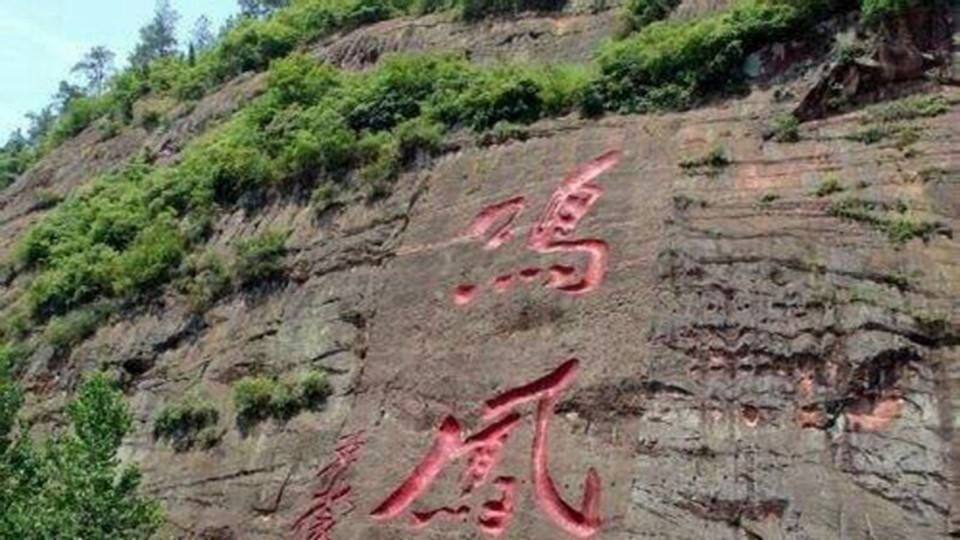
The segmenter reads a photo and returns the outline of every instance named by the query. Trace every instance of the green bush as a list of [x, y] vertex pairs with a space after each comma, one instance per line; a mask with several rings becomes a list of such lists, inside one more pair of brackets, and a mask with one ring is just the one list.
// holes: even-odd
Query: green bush
[[244, 377], [233, 384], [235, 403], [239, 420], [244, 424], [250, 424], [270, 418], [286, 420], [305, 410], [316, 410], [322, 408], [332, 393], [332, 389], [324, 373], [313, 370], [308, 370], [302, 374], [296, 382], [285, 382], [266, 377]]
[[867, 125], [867, 126], [852, 133], [845, 135], [846, 139], [869, 145], [874, 144], [883, 140], [888, 137], [890, 133], [888, 128], [886, 126], [878, 125]]
[[414, 0], [413, 5], [412, 12], [419, 15], [423, 15], [451, 9], [457, 5], [457, 0]]
[[146, 110], [140, 120], [140, 126], [148, 131], [154, 131], [163, 124], [164, 120], [163, 114], [156, 110]]
[[27, 147], [14, 149], [0, 149], [0, 189], [3, 189], [10, 185], [37, 160], [37, 153]]
[[246, 19], [226, 35], [217, 48], [219, 63], [217, 67], [221, 80], [249, 71], [265, 69], [272, 59], [284, 56], [293, 50], [299, 39], [294, 29], [274, 18], [263, 20]]
[[771, 130], [772, 139], [778, 142], [790, 143], [797, 142], [801, 139], [799, 130], [800, 124], [797, 118], [793, 114], [787, 114], [779, 115], [774, 118]]
[[116, 276], [113, 281], [113, 289], [117, 296], [128, 298], [155, 293], [172, 278], [186, 253], [185, 244], [172, 220], [159, 217], [157, 221], [141, 230], [129, 247], [116, 257]]
[[131, 430], [132, 418], [121, 394], [105, 374], [94, 375], [83, 384], [77, 397], [66, 409], [72, 429], [69, 433], [52, 438], [42, 445], [36, 445], [27, 437], [28, 429], [17, 430], [16, 438], [10, 438], [21, 400], [16, 385], [0, 373], [0, 538], [82, 538], [113, 539], [150, 537], [163, 522], [158, 503], [139, 495], [140, 473], [135, 466], [121, 466], [117, 454], [122, 438]]
[[124, 123], [132, 121], [133, 117], [133, 107], [135, 102], [149, 91], [149, 84], [142, 74], [134, 70], [127, 70], [114, 77], [111, 81], [109, 90], [104, 98], [107, 103], [107, 108], [113, 118]]
[[883, 123], [909, 120], [939, 116], [950, 111], [950, 104], [944, 96], [937, 94], [920, 94], [880, 105], [876, 105], [866, 109], [864, 119], [865, 123], [878, 122]]
[[202, 447], [207, 448], [218, 440], [216, 426], [219, 420], [219, 411], [208, 401], [194, 398], [190, 398], [182, 402], [166, 405], [161, 411], [154, 422], [154, 438], [171, 441], [176, 451], [185, 451], [199, 443]]
[[737, 90], [744, 85], [743, 63], [749, 54], [770, 42], [779, 41], [811, 31], [814, 21], [830, 14], [830, 4], [821, 0], [811, 0], [803, 2], [783, 2], [772, 0], [739, 0], [731, 9], [692, 20], [671, 20], [651, 23], [629, 38], [602, 46], [598, 56], [600, 76], [584, 94], [581, 107], [588, 116], [600, 110], [639, 112], [660, 109], [684, 109], [692, 106], [704, 98]]
[[[346, 118], [331, 108], [315, 107], [306, 112], [298, 111], [290, 111], [300, 117], [296, 121], [304, 125], [296, 125], [286, 133], [278, 132], [279, 137], [275, 139], [281, 145], [274, 150], [276, 167], [280, 175], [289, 180], [293, 179], [314, 178], [326, 175], [337, 177], [341, 176], [354, 164], [357, 141], [357, 134], [346, 125]], [[269, 133], [277, 132], [274, 124], [267, 128]]]
[[238, 417], [243, 421], [251, 422], [268, 418], [273, 414], [273, 397], [276, 389], [279, 384], [275, 379], [263, 377], [245, 377], [233, 383], [234, 399]]
[[542, 117], [545, 107], [542, 85], [531, 72], [514, 67], [504, 67], [486, 71], [472, 73], [470, 86], [458, 92], [444, 92], [439, 94], [433, 112], [441, 121], [451, 126], [463, 125], [478, 131], [489, 129], [499, 122], [504, 121], [522, 124], [528, 124]]
[[232, 286], [232, 278], [227, 267], [218, 255], [212, 252], [192, 256], [188, 263], [188, 276], [184, 285], [184, 291], [188, 298], [192, 311], [199, 313], [204, 312], [220, 299], [230, 293]]
[[347, 118], [350, 128], [357, 131], [368, 130], [379, 131], [388, 129], [420, 115], [426, 105], [440, 95], [445, 97], [462, 94], [468, 87], [477, 83], [478, 72], [464, 60], [450, 55], [414, 55], [402, 54], [385, 57], [378, 68], [367, 76], [355, 78], [350, 82], [350, 90], [343, 94], [343, 101], [339, 108]]
[[676, 8], [680, 4], [680, 0], [628, 0], [623, 4], [622, 18], [624, 25], [624, 33], [630, 33], [638, 31], [650, 24], [667, 18]]
[[339, 191], [335, 183], [323, 183], [315, 188], [311, 193], [310, 203], [318, 215], [321, 214], [336, 203]]
[[560, 64], [547, 66], [526, 66], [524, 70], [535, 79], [540, 89], [540, 96], [543, 116], [562, 116], [576, 111], [583, 99], [583, 95], [596, 75], [591, 65]]
[[815, 195], [820, 198], [844, 191], [844, 188], [840, 182], [839, 178], [833, 174], [827, 174], [820, 183], [815, 191]]
[[503, 144], [512, 140], [526, 140], [529, 136], [529, 132], [526, 127], [508, 122], [498, 122], [493, 128], [481, 134], [479, 141], [482, 146], [489, 146], [499, 144]]
[[156, 95], [166, 95], [170, 94], [174, 91], [184, 78], [184, 74], [189, 68], [188, 62], [183, 58], [179, 56], [165, 56], [157, 59], [151, 62], [144, 74], [146, 87], [149, 88], [150, 93]]
[[294, 104], [311, 105], [316, 103], [329, 92], [340, 85], [339, 74], [336, 70], [328, 65], [319, 63], [315, 60], [301, 53], [294, 53], [286, 57], [276, 61], [271, 64], [267, 77], [269, 93], [273, 101], [272, 105], [285, 107]]
[[[22, 394], [14, 380], [13, 374], [17, 369], [20, 362], [26, 355], [25, 351], [18, 347], [3, 342], [0, 346], [0, 488], [8, 489], [5, 474], [8, 474], [9, 467], [7, 450], [10, 444], [9, 435], [11, 431], [16, 425], [18, 411], [22, 404], [23, 398]], [[5, 495], [0, 491], [0, 513], [5, 509]], [[2, 533], [4, 520], [0, 516], [0, 533]]]
[[566, 4], [565, 0], [457, 0], [461, 15], [465, 20], [472, 21], [495, 15], [513, 15], [525, 11], [561, 11]]
[[726, 151], [722, 146], [715, 146], [711, 151], [704, 155], [699, 157], [682, 160], [679, 164], [680, 168], [690, 172], [701, 171], [705, 171], [709, 174], [716, 174], [731, 163]]
[[299, 382], [299, 390], [301, 403], [305, 409], [314, 410], [321, 408], [332, 394], [333, 389], [324, 372], [313, 370], [308, 370], [301, 375]]
[[45, 144], [51, 148], [59, 145], [65, 140], [78, 134], [108, 112], [110, 103], [106, 99], [98, 97], [79, 97], [70, 101], [60, 115]]
[[210, 191], [216, 201], [222, 204], [231, 204], [237, 201], [242, 194], [262, 188], [270, 183], [275, 176], [274, 169], [263, 149], [266, 145], [264, 134], [251, 129], [245, 122], [239, 121], [226, 126], [185, 158], [184, 167], [189, 175], [196, 177], [203, 187]]
[[442, 125], [423, 117], [419, 117], [400, 124], [393, 130], [401, 163], [405, 164], [412, 163], [420, 154], [433, 155], [440, 151], [442, 139], [445, 131]]
[[62, 315], [101, 297], [109, 297], [112, 291], [113, 271], [116, 258], [116, 252], [102, 245], [90, 247], [88, 251], [69, 255], [57, 260], [55, 266], [39, 274], [28, 287], [26, 296], [31, 315], [38, 321], [44, 321], [53, 315]]
[[285, 245], [288, 234], [275, 231], [268, 231], [249, 239], [241, 241], [236, 245], [236, 274], [241, 284], [246, 286], [282, 278], [286, 272], [286, 265], [285, 260], [286, 250]]
[[860, 0], [861, 18], [862, 23], [868, 27], [877, 28], [891, 23], [898, 17], [912, 10], [929, 10], [949, 6], [941, 0]]
[[941, 223], [922, 219], [916, 219], [906, 215], [907, 208], [902, 203], [892, 211], [888, 204], [856, 198], [846, 198], [832, 202], [829, 210], [830, 214], [840, 218], [867, 224], [886, 234], [891, 242], [898, 243], [904, 243], [915, 238], [919, 238], [926, 242], [938, 234], [951, 234], [949, 227]]
[[110, 309], [105, 306], [94, 306], [73, 311], [62, 316], [55, 317], [50, 320], [45, 330], [45, 338], [54, 348], [61, 352], [69, 351], [72, 347], [80, 343], [93, 334], [96, 330], [110, 316]]

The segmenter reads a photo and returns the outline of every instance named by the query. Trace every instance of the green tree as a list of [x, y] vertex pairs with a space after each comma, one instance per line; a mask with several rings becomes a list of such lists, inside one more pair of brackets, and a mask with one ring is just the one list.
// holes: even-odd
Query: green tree
[[290, 0], [239, 0], [239, 5], [241, 9], [241, 13], [246, 16], [261, 17], [287, 5]]
[[173, 56], [177, 51], [176, 26], [180, 16], [178, 12], [171, 7], [170, 0], [157, 0], [155, 12], [152, 20], [140, 29], [140, 40], [130, 58], [131, 64], [138, 68], [145, 68], [148, 64], [156, 59]]
[[215, 41], [215, 37], [213, 33], [210, 19], [206, 15], [201, 15], [195, 22], [191, 32], [190, 43], [196, 51], [200, 52], [209, 49]]
[[83, 90], [79, 87], [66, 81], [61, 81], [59, 84], [57, 93], [53, 96], [54, 106], [61, 113], [69, 108], [72, 102], [84, 95]]
[[103, 92], [107, 79], [113, 70], [113, 64], [115, 56], [113, 52], [103, 46], [97, 46], [90, 49], [79, 62], [72, 67], [71, 73], [80, 73], [86, 80], [86, 90], [91, 93], [97, 95]]
[[15, 416], [22, 401], [19, 391], [10, 377], [8, 368], [0, 372], [0, 539], [92, 539], [116, 540], [148, 537], [157, 529], [162, 519], [157, 503], [137, 494], [141, 476], [137, 467], [120, 465], [117, 454], [122, 438], [131, 429], [132, 417], [120, 393], [106, 374], [95, 374], [84, 383], [77, 398], [67, 408], [72, 427], [69, 433], [51, 438], [43, 444], [34, 444], [27, 435], [30, 426], [17, 426]]
[[29, 166], [32, 156], [27, 139], [23, 135], [21, 130], [17, 129], [10, 134], [6, 143], [0, 149], [0, 189], [8, 186], [13, 183], [20, 174]]
[[40, 142], [53, 127], [57, 119], [51, 106], [47, 106], [36, 113], [32, 112], [25, 114], [29, 124], [27, 131], [27, 139], [32, 145]]

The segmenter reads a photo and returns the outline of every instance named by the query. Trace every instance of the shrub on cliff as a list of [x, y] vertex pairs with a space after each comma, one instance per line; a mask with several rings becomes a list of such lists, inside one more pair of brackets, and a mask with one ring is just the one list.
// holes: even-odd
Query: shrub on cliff
[[71, 431], [53, 436], [40, 446], [27, 437], [28, 425], [15, 430], [15, 417], [21, 403], [17, 387], [0, 367], [0, 538], [72, 539], [77, 538], [118, 539], [150, 536], [158, 527], [162, 520], [158, 504], [138, 494], [141, 473], [135, 466], [121, 466], [117, 454], [122, 438], [131, 430], [132, 418], [122, 396], [105, 374], [94, 375], [83, 384], [77, 397], [67, 408]]
[[463, 18], [467, 20], [475, 20], [494, 15], [508, 15], [515, 14], [525, 11], [559, 11], [566, 5], [566, 0], [458, 0], [459, 7]]
[[638, 31], [650, 24], [654, 22], [666, 19], [680, 3], [680, 0], [627, 0], [623, 5], [621, 17], [624, 24], [623, 32], [627, 34]]
[[85, 196], [74, 197], [65, 202], [47, 219], [27, 233], [17, 248], [18, 261], [27, 268], [42, 270], [28, 287], [27, 298], [34, 318], [41, 321], [55, 315], [60, 315], [102, 297], [132, 298], [155, 291], [156, 287], [170, 279], [185, 254], [185, 244], [170, 213], [153, 213], [142, 197], [146, 170], [135, 166], [120, 173], [102, 178]]
[[246, 286], [282, 278], [286, 271], [285, 258], [286, 250], [285, 245], [287, 234], [275, 231], [268, 231], [251, 238], [240, 241], [236, 248], [236, 274], [242, 285]]
[[187, 276], [181, 283], [181, 289], [186, 295], [190, 304], [191, 311], [195, 313], [203, 313], [217, 301], [228, 294], [232, 288], [232, 277], [227, 266], [216, 253], [210, 251], [189, 257], [187, 261]]
[[882, 123], [913, 120], [913, 119], [935, 117], [949, 112], [950, 104], [944, 96], [937, 94], [921, 94], [911, 96], [880, 105], [876, 105], [866, 108], [863, 121], [867, 123], [873, 122]]
[[449, 125], [465, 125], [477, 131], [482, 131], [493, 127], [497, 122], [504, 121], [525, 124], [530, 123], [540, 118], [543, 112], [544, 102], [541, 93], [542, 87], [533, 75], [519, 68], [507, 67], [477, 74], [469, 87], [458, 93], [439, 94], [436, 105], [435, 112], [440, 119]]
[[316, 410], [322, 407], [332, 393], [332, 387], [323, 372], [308, 369], [295, 381], [283, 381], [267, 377], [244, 377], [233, 384], [235, 404], [239, 421], [246, 426], [268, 418], [289, 419], [304, 410]]
[[28, 149], [1, 148], [0, 151], [0, 189], [5, 188], [14, 182], [27, 168], [33, 161], [33, 153]]
[[940, 7], [948, 7], [947, 3], [940, 0], [861, 0], [860, 5], [862, 22], [866, 26], [876, 28], [892, 22], [898, 17], [903, 15], [912, 10], [928, 10]]
[[45, 330], [44, 335], [47, 341], [51, 345], [59, 352], [65, 352], [94, 333], [101, 323], [109, 317], [111, 311], [105, 306], [93, 306], [74, 311], [62, 316], [55, 317], [51, 319]]
[[728, 10], [691, 20], [674, 20], [654, 22], [627, 39], [606, 44], [597, 56], [601, 74], [586, 94], [582, 107], [589, 113], [599, 109], [626, 112], [639, 112], [657, 109], [685, 109], [710, 96], [739, 89], [744, 83], [743, 63], [751, 52], [772, 41], [782, 41], [811, 29], [816, 20], [829, 14], [828, 4], [821, 0], [805, 2], [782, 2], [770, 0], [741, 0]]
[[154, 422], [154, 438], [170, 441], [176, 451], [186, 451], [198, 443], [205, 447], [216, 442], [219, 434], [216, 429], [216, 425], [219, 419], [219, 412], [212, 404], [205, 400], [197, 398], [189, 398], [180, 402], [167, 404], [158, 415]]

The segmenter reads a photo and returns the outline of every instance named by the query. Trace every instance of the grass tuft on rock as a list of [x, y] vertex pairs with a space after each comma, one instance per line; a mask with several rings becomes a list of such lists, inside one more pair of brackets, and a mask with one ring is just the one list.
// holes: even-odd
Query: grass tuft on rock
[[159, 440], [169, 440], [177, 451], [185, 451], [197, 445], [203, 448], [208, 448], [214, 445], [219, 439], [220, 432], [216, 429], [219, 418], [219, 412], [213, 404], [206, 400], [193, 398], [179, 403], [168, 404], [161, 411], [154, 422], [154, 436]]
[[286, 420], [305, 410], [320, 410], [332, 394], [333, 389], [324, 372], [313, 370], [307, 370], [294, 381], [282, 381], [271, 377], [257, 376], [245, 377], [233, 383], [234, 399], [237, 410], [238, 420], [243, 424], [249, 425], [271, 418]]

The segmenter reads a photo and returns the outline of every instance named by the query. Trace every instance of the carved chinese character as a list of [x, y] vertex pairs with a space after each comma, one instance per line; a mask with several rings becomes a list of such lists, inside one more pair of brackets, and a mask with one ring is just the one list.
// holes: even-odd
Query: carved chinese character
[[[548, 375], [526, 385], [511, 389], [485, 402], [483, 409], [484, 424], [475, 434], [465, 435], [458, 420], [452, 416], [445, 417], [439, 427], [432, 447], [409, 475], [370, 515], [376, 520], [388, 520], [400, 516], [421, 496], [428, 491], [440, 473], [451, 463], [463, 457], [468, 457], [463, 479], [461, 504], [473, 490], [483, 485], [502, 457], [504, 447], [510, 435], [521, 423], [521, 415], [516, 409], [527, 403], [536, 403], [532, 457], [532, 477], [535, 501], [546, 516], [573, 537], [588, 538], [598, 533], [601, 521], [599, 510], [601, 486], [598, 474], [591, 468], [586, 475], [582, 505], [579, 510], [564, 501], [557, 491], [548, 469], [547, 440], [550, 419], [560, 394], [572, 383], [579, 366], [577, 359], [570, 359]], [[482, 532], [493, 537], [503, 535], [514, 512], [516, 478], [501, 475], [493, 481], [501, 494], [500, 499], [484, 502], [477, 521]], [[469, 505], [461, 505], [411, 513], [411, 522], [416, 526], [425, 526], [436, 517], [442, 515], [466, 518], [472, 511]]]
[[[555, 264], [546, 268], [536, 267], [525, 268], [494, 277], [489, 284], [495, 292], [503, 293], [519, 281], [527, 283], [540, 282], [545, 286], [569, 294], [582, 294], [592, 291], [602, 283], [606, 271], [609, 247], [606, 241], [594, 238], [573, 238], [576, 228], [602, 194], [602, 188], [594, 182], [600, 175], [614, 167], [620, 160], [622, 151], [611, 150], [595, 158], [571, 172], [552, 196], [538, 222], [533, 226], [526, 245], [533, 251], [543, 254], [559, 253], [585, 256], [585, 265], [581, 271], [570, 265]], [[482, 242], [485, 250], [495, 250], [515, 238], [514, 223], [527, 205], [526, 197], [518, 196], [488, 206], [478, 213], [467, 228], [466, 238]], [[456, 305], [469, 304], [480, 290], [477, 284], [463, 283], [454, 288], [453, 300]]]
[[323, 487], [314, 493], [312, 505], [294, 522], [292, 529], [298, 532], [305, 532], [307, 540], [330, 540], [330, 534], [337, 522], [335, 507], [343, 502], [347, 502], [347, 507], [342, 513], [346, 514], [353, 510], [353, 506], [348, 499], [353, 488], [345, 481], [344, 476], [352, 465], [359, 459], [359, 455], [365, 444], [364, 431], [343, 435], [335, 448], [335, 460], [316, 473]]

